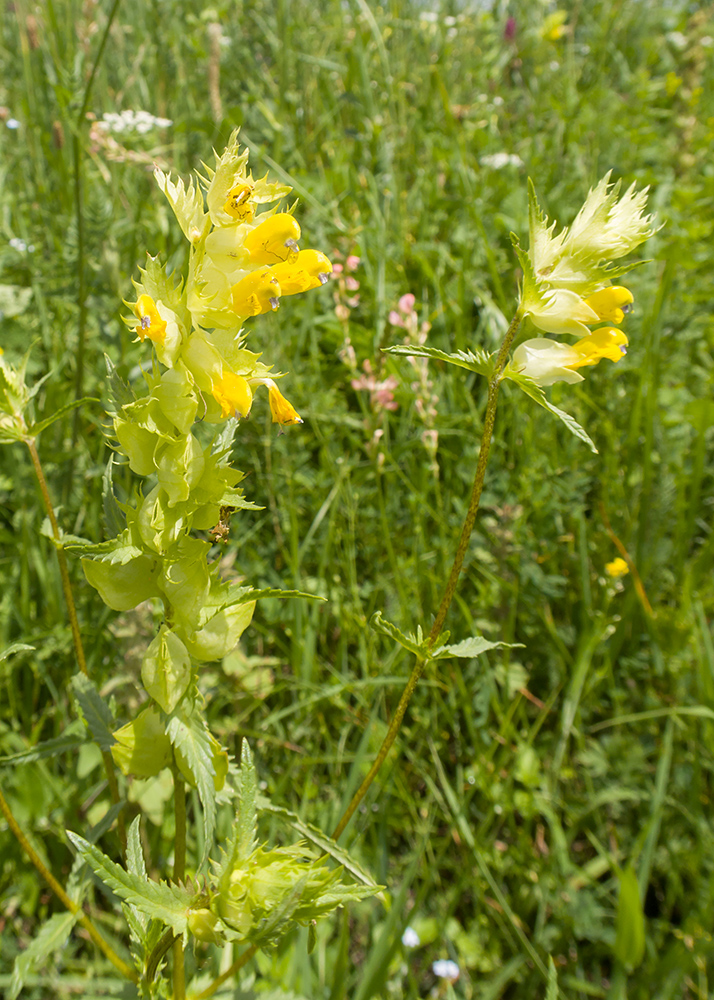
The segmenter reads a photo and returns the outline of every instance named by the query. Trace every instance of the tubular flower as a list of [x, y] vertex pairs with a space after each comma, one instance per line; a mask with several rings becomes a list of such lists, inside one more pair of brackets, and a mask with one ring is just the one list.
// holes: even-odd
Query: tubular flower
[[513, 355], [513, 366], [541, 386], [548, 386], [558, 381], [573, 383], [584, 380], [577, 369], [598, 364], [601, 359], [607, 358], [615, 362], [619, 361], [626, 352], [628, 341], [624, 333], [616, 328], [601, 328], [571, 346], [545, 338], [528, 340], [518, 346]]
[[624, 318], [625, 314], [632, 311], [634, 299], [630, 291], [622, 286], [612, 286], [601, 289], [584, 299], [585, 304], [597, 314], [598, 320], [620, 324]]
[[155, 343], [163, 344], [166, 337], [167, 323], [162, 319], [155, 302], [148, 294], [141, 294], [134, 307], [134, 311], [140, 322], [136, 328], [137, 337], [142, 341], [147, 337]]
[[220, 379], [213, 384], [212, 391], [213, 396], [221, 407], [221, 417], [236, 416], [246, 417], [249, 413], [252, 403], [252, 391], [248, 382], [244, 377], [229, 371], [224, 371]]
[[249, 273], [234, 285], [231, 290], [233, 309], [238, 316], [245, 317], [257, 315], [270, 311], [278, 310], [281, 287], [277, 278], [270, 267], [265, 266]]
[[243, 246], [250, 256], [252, 263], [260, 265], [295, 261], [299, 255], [297, 242], [300, 238], [301, 232], [299, 225], [292, 215], [285, 213], [278, 213], [261, 222], [244, 237]]
[[302, 419], [290, 402], [281, 393], [273, 379], [260, 377], [250, 380], [254, 384], [261, 384], [267, 386], [269, 393], [269, 402], [273, 423], [277, 423], [283, 426], [303, 423]]
[[322, 253], [313, 249], [307, 249], [299, 252], [294, 261], [276, 265], [271, 269], [272, 273], [278, 281], [283, 295], [290, 295], [316, 288], [326, 283], [329, 275], [332, 271], [332, 265], [328, 258]]

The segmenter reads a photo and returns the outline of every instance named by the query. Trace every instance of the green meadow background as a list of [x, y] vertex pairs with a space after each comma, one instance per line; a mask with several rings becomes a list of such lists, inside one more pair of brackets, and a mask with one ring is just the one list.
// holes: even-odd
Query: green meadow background
[[[13, 0], [0, 20], [0, 345], [13, 363], [32, 345], [30, 378], [52, 373], [37, 396], [36, 413], [45, 417], [79, 394], [96, 398], [43, 432], [39, 448], [63, 530], [94, 539], [103, 538], [102, 478], [107, 460], [104, 352], [132, 379], [146, 356], [119, 319], [147, 250], [180, 269], [187, 244], [150, 172], [154, 161], [186, 179], [239, 125], [256, 175], [272, 172], [294, 186], [304, 241], [340, 262], [359, 256], [353, 280], [284, 300], [278, 313], [249, 321], [249, 346], [287, 376], [280, 385], [306, 422], [279, 435], [260, 396], [240, 430], [235, 455], [248, 497], [263, 508], [234, 517], [224, 567], [256, 586], [297, 587], [328, 602], [262, 601], [238, 649], [201, 676], [212, 728], [234, 755], [243, 735], [252, 742], [264, 794], [329, 833], [373, 758], [411, 666], [406, 653], [367, 624], [377, 609], [406, 632], [430, 625], [451, 561], [472, 481], [487, 393], [477, 376], [430, 362], [426, 373], [380, 351], [407, 333], [389, 319], [408, 292], [431, 345], [448, 351], [496, 347], [517, 303], [518, 272], [508, 233], [527, 234], [527, 177], [531, 177], [550, 216], [569, 223], [591, 186], [604, 175], [648, 186], [662, 229], [644, 248], [648, 260], [628, 277], [637, 310], [624, 321], [631, 349], [620, 364], [587, 369], [585, 383], [546, 390], [591, 434], [597, 455], [514, 388], [503, 388], [483, 503], [448, 626], [455, 641], [478, 632], [523, 647], [440, 664], [422, 680], [394, 751], [344, 838], [352, 853], [389, 891], [318, 925], [316, 950], [307, 955], [307, 929], [260, 956], [219, 996], [366, 1000], [371, 997], [545, 998], [548, 955], [555, 961], [561, 997], [647, 1000], [714, 997], [714, 751], [713, 420], [714, 7], [711, 3], [517, 0], [507, 3], [231, 0], [211, 6], [195, 0]], [[29, 458], [18, 445], [0, 455], [0, 649], [19, 641], [35, 647], [0, 661], [0, 753], [6, 758], [78, 725], [67, 682], [76, 669], [57, 565]], [[18, 819], [61, 880], [72, 866], [65, 830], [85, 831], [105, 813], [109, 800], [98, 751], [89, 742], [77, 753], [0, 766], [0, 783]], [[140, 655], [155, 626], [150, 607], [119, 615], [107, 610], [70, 560], [91, 674], [125, 722], [138, 703]], [[0, 823], [0, 992], [7, 987], [14, 961], [58, 904]], [[77, 936], [27, 983], [27, 998], [132, 996], [99, 953]], [[165, 869], [173, 825], [168, 777], [129, 786], [129, 816], [141, 805], [153, 861]], [[130, 109], [171, 121], [144, 133], [100, 131], [91, 119]], [[121, 943], [122, 919], [98, 889], [90, 906], [104, 933]], [[615, 535], [639, 571], [613, 583], [604, 568], [618, 554]], [[431, 970], [439, 957], [457, 961], [461, 976], [451, 987]], [[218, 973], [218, 952], [202, 945], [189, 961]], [[292, 832], [266, 814], [261, 834], [286, 843]], [[418, 948], [402, 945], [408, 924], [420, 935]], [[132, 489], [124, 467], [116, 489]]]

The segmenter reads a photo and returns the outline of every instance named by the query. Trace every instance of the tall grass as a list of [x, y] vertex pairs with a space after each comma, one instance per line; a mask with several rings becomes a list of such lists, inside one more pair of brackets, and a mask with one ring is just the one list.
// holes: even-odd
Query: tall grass
[[[713, 969], [712, 712], [714, 708], [712, 480], [712, 209], [712, 7], [612, 2], [566, 3], [562, 38], [547, 5], [516, 2], [483, 9], [459, 5], [276, 2], [120, 3], [92, 88], [92, 114], [140, 108], [174, 123], [141, 136], [108, 134], [119, 146], [98, 145], [79, 113], [110, 5], [59, 0], [38, 6], [19, 0], [0, 26], [0, 195], [1, 347], [15, 358], [34, 340], [31, 371], [50, 371], [38, 408], [49, 413], [71, 398], [76, 389], [80, 316], [86, 302], [83, 392], [101, 396], [106, 351], [127, 376], [140, 360], [119, 319], [145, 251], [179, 263], [183, 248], [149, 174], [154, 159], [186, 176], [238, 123], [260, 171], [280, 169], [301, 199], [300, 219], [315, 245], [358, 256], [359, 304], [341, 321], [330, 289], [285, 305], [254, 334], [284, 372], [306, 426], [276, 438], [265, 413], [255, 412], [243, 435], [247, 493], [265, 508], [226, 552], [233, 569], [257, 584], [295, 586], [328, 597], [328, 604], [263, 601], [239, 652], [203, 678], [215, 728], [234, 749], [243, 734], [253, 742], [267, 793], [325, 831], [331, 829], [374, 756], [409, 665], [367, 622], [378, 608], [405, 630], [429, 623], [467, 505], [485, 399], [484, 385], [433, 366], [439, 476], [430, 468], [408, 362], [379, 354], [405, 334], [388, 320], [401, 295], [412, 291], [431, 344], [445, 349], [494, 348], [513, 307], [518, 276], [508, 234], [526, 230], [526, 177], [533, 177], [550, 213], [567, 220], [603, 173], [649, 185], [664, 228], [647, 247], [652, 260], [630, 276], [637, 310], [629, 320], [630, 354], [617, 368], [601, 366], [580, 386], [549, 390], [584, 424], [600, 450], [596, 456], [505, 389], [482, 511], [449, 627], [457, 638], [480, 629], [525, 648], [449, 664], [423, 680], [394, 756], [348, 833], [353, 851], [390, 892], [391, 906], [366, 904], [321, 927], [312, 957], [299, 937], [258, 958], [244, 990], [281, 996], [417, 997], [436, 987], [431, 961], [450, 956], [462, 967], [453, 995], [478, 998], [545, 996], [539, 965], [552, 953], [566, 997], [707, 998]], [[8, 755], [61, 733], [76, 715], [66, 693], [73, 660], [59, 577], [29, 463], [5, 449], [0, 470], [0, 639], [35, 646], [0, 663], [0, 752]], [[108, 804], [99, 755], [86, 744], [77, 755], [31, 762], [2, 771], [16, 814], [58, 872], [70, 864], [63, 831], [77, 820], [97, 822]], [[101, 480], [106, 458], [98, 403], [44, 432], [40, 448], [65, 532], [102, 537]], [[122, 705], [135, 698], [141, 614], [109, 615], [73, 567], [91, 669]], [[1, 977], [54, 903], [29, 871], [9, 833], [0, 828]], [[619, 868], [635, 867], [646, 920], [646, 955], [629, 977], [614, 957]], [[109, 971], [98, 957], [77, 945], [26, 990], [27, 997], [67, 996], [92, 962], [94, 995], [110, 995]], [[342, 356], [346, 333], [361, 365], [398, 379], [395, 410], [375, 410]], [[630, 574], [616, 589], [603, 572], [617, 551], [606, 523], [636, 563], [643, 592]], [[160, 844], [162, 785], [158, 780], [131, 789], [158, 820], [147, 836]], [[419, 931], [422, 946], [408, 951], [399, 940], [407, 923]], [[211, 46], [210, 24], [220, 25], [220, 67]], [[519, 159], [503, 167], [487, 165], [500, 152]], [[80, 152], [81, 199], [75, 185], [74, 147]], [[222, 118], [214, 119], [217, 71]]]

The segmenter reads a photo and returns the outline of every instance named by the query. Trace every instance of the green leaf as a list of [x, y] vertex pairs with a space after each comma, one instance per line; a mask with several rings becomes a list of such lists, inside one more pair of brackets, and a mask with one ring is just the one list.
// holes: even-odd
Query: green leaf
[[15, 753], [0, 757], [0, 764], [13, 764], [28, 763], [44, 758], [57, 756], [63, 753], [77, 749], [87, 742], [81, 722], [76, 721], [70, 724], [61, 736], [37, 744]]
[[569, 431], [585, 443], [597, 455], [598, 450], [587, 433], [572, 416], [552, 404], [547, 398], [542, 388], [531, 379], [514, 369], [509, 364], [503, 372], [502, 378], [515, 382], [522, 391], [563, 422]]
[[556, 966], [551, 955], [549, 956], [548, 973], [548, 978], [546, 1000], [558, 1000], [558, 987]]
[[491, 641], [481, 636], [475, 636], [466, 639], [456, 644], [442, 646], [435, 650], [432, 655], [434, 659], [440, 659], [452, 657], [473, 658], [486, 651], [501, 647], [516, 648], [524, 645], [519, 643], [514, 644], [500, 641]]
[[102, 750], [109, 750], [115, 741], [111, 731], [114, 721], [107, 705], [101, 697], [91, 681], [83, 674], [74, 675], [70, 682], [77, 704], [94, 740]]
[[[141, 817], [137, 816], [132, 822], [127, 832], [127, 842], [126, 861], [129, 874], [143, 881], [148, 879], [140, 836], [140, 825]], [[126, 904], [130, 911], [133, 918], [138, 924], [136, 935], [140, 940], [146, 930], [148, 922], [146, 915], [134, 905]]]
[[67, 413], [89, 402], [99, 403], [102, 401], [93, 397], [84, 397], [84, 398], [69, 402], [64, 405], [52, 415], [34, 424], [28, 426], [24, 436], [27, 437], [37, 437], [39, 433], [59, 419]]
[[22, 643], [16, 642], [5, 648], [0, 654], [0, 663], [4, 662], [8, 658], [16, 653], [34, 651], [36, 647]]
[[112, 537], [121, 535], [126, 528], [126, 518], [116, 498], [113, 488], [113, 478], [114, 454], [109, 457], [102, 479], [102, 499], [104, 522], [107, 535]]
[[417, 656], [430, 658], [431, 654], [423, 637], [421, 626], [417, 626], [417, 635], [409, 634], [408, 636], [403, 633], [394, 625], [383, 617], [381, 611], [377, 611], [372, 616], [369, 623], [371, 628], [378, 633], [386, 635], [392, 638], [400, 645]]
[[205, 722], [198, 713], [190, 713], [180, 706], [175, 716], [169, 720], [166, 731], [173, 747], [181, 753], [196, 784], [203, 811], [204, 851], [198, 867], [206, 862], [211, 848], [216, 816], [216, 791], [214, 780], [216, 772], [213, 761], [214, 748]]
[[127, 404], [135, 402], [136, 397], [132, 389], [121, 377], [118, 373], [117, 369], [107, 354], [104, 354], [105, 361], [109, 383], [109, 388], [111, 399], [118, 410]]
[[268, 812], [285, 820], [302, 837], [310, 842], [321, 851], [329, 856], [365, 886], [376, 890], [378, 886], [374, 880], [351, 856], [346, 850], [317, 828], [303, 821], [294, 813], [287, 809], [273, 805], [269, 800], [261, 796], [258, 800], [258, 808], [260, 812]]
[[240, 805], [237, 820], [234, 859], [240, 861], [245, 859], [254, 851], [256, 844], [257, 818], [256, 804], [257, 788], [257, 776], [252, 754], [247, 740], [243, 739], [241, 745], [240, 790]]
[[172, 929], [175, 934], [183, 934], [187, 926], [187, 910], [195, 900], [196, 894], [181, 886], [153, 881], [128, 872], [119, 865], [112, 861], [97, 848], [73, 832], [67, 830], [67, 836], [102, 882], [121, 898], [147, 916], [161, 921]]
[[645, 946], [645, 933], [644, 916], [641, 902], [637, 876], [631, 864], [625, 871], [619, 872], [620, 890], [616, 922], [616, 935], [614, 947], [614, 954], [629, 972], [640, 966], [644, 956]]
[[278, 588], [265, 588], [255, 590], [247, 587], [245, 593], [240, 596], [238, 600], [231, 603], [244, 603], [248, 601], [254, 601], [267, 598], [282, 598], [286, 599], [301, 598], [313, 600], [326, 601], [327, 599], [319, 595], [304, 592], [297, 590], [286, 590]]
[[494, 355], [490, 355], [480, 349], [475, 352], [467, 351], [458, 351], [451, 354], [434, 348], [418, 345], [402, 345], [383, 348], [383, 352], [399, 356], [419, 356], [439, 360], [482, 375], [489, 379], [494, 369]]
[[26, 949], [18, 955], [15, 962], [7, 996], [9, 1000], [15, 1000], [22, 989], [28, 976], [34, 972], [44, 964], [52, 953], [63, 947], [73, 927], [81, 913], [62, 912], [54, 915], [44, 924]]

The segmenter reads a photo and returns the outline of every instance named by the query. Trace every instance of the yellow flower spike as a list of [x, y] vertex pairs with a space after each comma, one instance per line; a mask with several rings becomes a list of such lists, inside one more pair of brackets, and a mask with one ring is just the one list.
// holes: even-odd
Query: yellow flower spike
[[250, 411], [252, 402], [252, 391], [246, 379], [241, 376], [229, 371], [224, 371], [220, 379], [213, 384], [212, 391], [213, 396], [221, 407], [222, 417], [235, 416], [246, 417]]
[[278, 423], [282, 426], [300, 424], [304, 422], [290, 402], [281, 393], [272, 379], [264, 379], [263, 382], [268, 388], [269, 392], [269, 403], [273, 422]]
[[141, 341], [147, 337], [155, 343], [163, 344], [166, 337], [167, 323], [161, 317], [154, 301], [148, 294], [141, 294], [134, 307], [134, 312], [140, 321], [136, 328], [136, 332]]
[[228, 199], [223, 207], [224, 211], [233, 218], [243, 222], [251, 221], [254, 215], [255, 209], [251, 199], [253, 191], [253, 186], [249, 184], [241, 184], [231, 190]]
[[280, 296], [282, 292], [281, 287], [272, 269], [266, 266], [251, 272], [234, 285], [231, 290], [233, 308], [238, 316], [243, 317], [258, 315], [278, 308]]
[[569, 364], [565, 367], [575, 370], [584, 366], [597, 365], [601, 359], [606, 358], [617, 363], [627, 352], [628, 339], [622, 331], [613, 327], [607, 327], [596, 330], [589, 336], [582, 339], [572, 346], [572, 350], [581, 356], [581, 360]]
[[300, 226], [293, 216], [287, 213], [278, 213], [261, 222], [244, 237], [243, 246], [249, 253], [253, 262], [257, 264], [276, 264], [282, 262], [294, 262], [298, 256], [298, 242], [301, 234]]
[[278, 281], [283, 295], [290, 295], [316, 288], [326, 283], [332, 270], [332, 264], [326, 256], [319, 251], [311, 249], [299, 251], [295, 261], [275, 265], [270, 270]]
[[606, 564], [605, 567], [606, 574], [613, 579], [617, 579], [629, 573], [629, 568], [625, 560], [620, 557], [616, 557], [613, 561]]
[[600, 290], [585, 298], [585, 302], [598, 316], [601, 320], [618, 324], [622, 322], [625, 314], [632, 311], [634, 299], [630, 291], [623, 286], [612, 286]]

